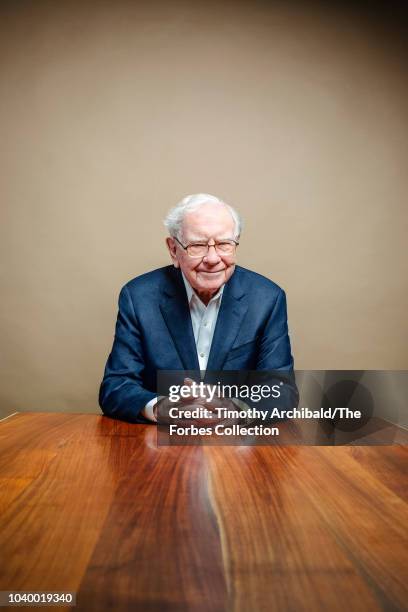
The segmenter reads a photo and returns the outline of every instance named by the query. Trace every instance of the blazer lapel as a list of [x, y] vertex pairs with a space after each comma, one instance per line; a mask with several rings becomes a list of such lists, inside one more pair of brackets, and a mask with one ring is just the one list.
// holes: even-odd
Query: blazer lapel
[[214, 371], [221, 370], [226, 359], [228, 353], [238, 333], [248, 308], [246, 296], [239, 281], [239, 275], [236, 270], [228, 283], [224, 287], [221, 304], [213, 337], [209, 358], [207, 366], [207, 371]]
[[184, 284], [179, 270], [174, 268], [170, 268], [168, 277], [162, 287], [162, 297], [160, 303], [160, 307], [161, 311], [185, 370], [200, 370], [199, 365], [187, 297]]

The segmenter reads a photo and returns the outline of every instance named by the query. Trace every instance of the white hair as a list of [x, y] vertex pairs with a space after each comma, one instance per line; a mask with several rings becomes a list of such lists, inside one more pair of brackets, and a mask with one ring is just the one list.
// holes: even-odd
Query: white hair
[[204, 193], [200, 193], [196, 194], [192, 194], [185, 197], [172, 208], [168, 213], [164, 221], [165, 226], [172, 237], [181, 238], [181, 230], [183, 219], [185, 214], [198, 208], [207, 203], [214, 203], [227, 208], [231, 214], [235, 225], [235, 238], [239, 238], [243, 224], [242, 220], [238, 212], [231, 206], [216, 196]]

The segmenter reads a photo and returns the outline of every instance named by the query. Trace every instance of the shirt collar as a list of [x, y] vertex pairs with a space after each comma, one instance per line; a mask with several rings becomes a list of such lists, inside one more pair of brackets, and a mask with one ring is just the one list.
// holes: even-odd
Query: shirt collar
[[[199, 300], [203, 305], [204, 306], [200, 299], [191, 286], [189, 282], [186, 278], [183, 272], [182, 271], [182, 275], [187, 294], [188, 302], [191, 305], [191, 301], [195, 298]], [[225, 282], [220, 288], [216, 294], [212, 297], [210, 301], [216, 300], [216, 299], [220, 298], [224, 290]]]

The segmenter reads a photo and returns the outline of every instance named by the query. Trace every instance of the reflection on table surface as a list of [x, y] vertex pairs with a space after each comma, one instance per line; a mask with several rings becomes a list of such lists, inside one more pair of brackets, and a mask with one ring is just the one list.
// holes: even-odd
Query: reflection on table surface
[[[405, 610], [408, 601], [407, 508], [407, 446], [197, 446], [157, 447], [156, 426], [133, 425], [94, 415], [42, 413], [19, 413], [0, 423], [0, 471], [1, 549], [0, 590], [77, 591], [77, 610], [238, 610], [365, 610]], [[398, 433], [406, 442], [406, 433]]]

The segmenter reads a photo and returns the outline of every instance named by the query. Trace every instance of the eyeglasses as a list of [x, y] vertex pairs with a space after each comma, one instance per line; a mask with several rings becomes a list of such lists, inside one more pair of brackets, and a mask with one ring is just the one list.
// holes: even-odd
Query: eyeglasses
[[187, 245], [183, 245], [175, 236], [174, 238], [178, 243], [187, 253], [190, 257], [197, 258], [202, 258], [207, 256], [210, 247], [214, 247], [219, 256], [224, 256], [231, 255], [235, 253], [236, 248], [239, 244], [238, 242], [232, 239], [227, 239], [219, 241], [213, 241], [216, 243], [214, 245], [210, 245], [207, 243], [201, 242], [191, 243]]

